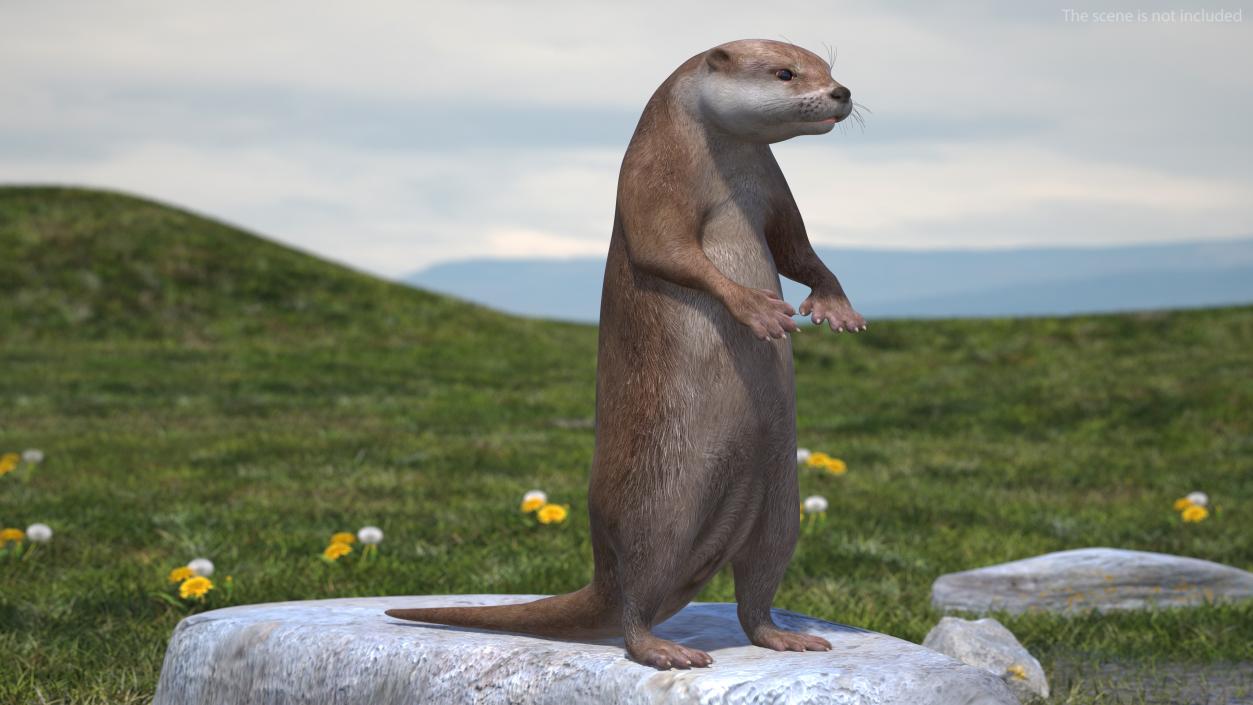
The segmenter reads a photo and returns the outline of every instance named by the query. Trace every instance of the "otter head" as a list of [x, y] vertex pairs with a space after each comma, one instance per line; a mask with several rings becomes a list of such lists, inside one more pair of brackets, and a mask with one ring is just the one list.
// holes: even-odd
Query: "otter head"
[[830, 66], [818, 55], [791, 44], [768, 40], [740, 40], [717, 46], [705, 53], [699, 90], [699, 107], [703, 117], [723, 131], [746, 141], [772, 143], [807, 134], [825, 134], [852, 113], [851, 92], [832, 78]]

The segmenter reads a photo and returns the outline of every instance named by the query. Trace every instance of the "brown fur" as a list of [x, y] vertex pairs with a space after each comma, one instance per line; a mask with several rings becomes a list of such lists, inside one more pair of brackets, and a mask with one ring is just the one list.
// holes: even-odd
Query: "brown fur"
[[[831, 78], [822, 58], [786, 43], [752, 39], [722, 45], [687, 60], [658, 89], [646, 106], [621, 166], [618, 199], [602, 294], [597, 372], [596, 444], [587, 496], [595, 565], [591, 584], [575, 592], [515, 606], [389, 610], [387, 614], [406, 619], [568, 638], [624, 635], [630, 657], [658, 668], [708, 666], [710, 655], [652, 636], [650, 629], [685, 606], [717, 571], [730, 563], [734, 574], [740, 622], [753, 643], [779, 650], [829, 649], [822, 638], [783, 631], [771, 621], [770, 607], [798, 538], [795, 396], [789, 332], [797, 330], [792, 308], [781, 300], [779, 273], [813, 287], [801, 310], [837, 330], [863, 329], [835, 277], [812, 252], [801, 217], [768, 143], [800, 134], [826, 132], [833, 120], [848, 116], [848, 92]], [[703, 92], [717, 85], [744, 87], [745, 95], [758, 96], [762, 107], [783, 96], [779, 127], [744, 128], [732, 108], [707, 108]], [[779, 87], [776, 72], [783, 67], [798, 73]], [[757, 97], [743, 98], [756, 111]], [[733, 108], [741, 98], [727, 92]]]

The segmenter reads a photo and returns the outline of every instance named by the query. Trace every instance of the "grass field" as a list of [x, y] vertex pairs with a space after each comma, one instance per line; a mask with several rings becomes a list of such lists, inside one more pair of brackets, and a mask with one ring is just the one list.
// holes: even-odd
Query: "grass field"
[[[560, 592], [583, 586], [591, 574], [584, 485], [592, 451], [596, 328], [525, 320], [360, 275], [184, 212], [118, 195], [70, 190], [0, 188], [0, 399], [0, 452], [42, 448], [47, 458], [33, 471], [0, 476], [0, 525], [48, 523], [56, 537], [23, 559], [0, 555], [0, 702], [131, 703], [151, 699], [167, 638], [186, 610], [267, 601], [382, 594]], [[822, 494], [831, 502], [824, 521], [805, 531], [775, 605], [919, 641], [940, 616], [928, 606], [930, 581], [942, 573], [1073, 547], [1109, 546], [1180, 553], [1253, 570], [1253, 352], [1253, 308], [1056, 319], [873, 323], [855, 338], [808, 330], [795, 337], [800, 445], [845, 459], [847, 475], [802, 474], [802, 495]], [[1168, 664], [1253, 666], [1253, 605], [1101, 616], [1001, 618], [1052, 673], [1100, 662], [1149, 673]], [[172, 605], [166, 572], [201, 554], [215, 560], [219, 585], [202, 604]], [[329, 534], [367, 524], [386, 531], [377, 561], [319, 558]], [[572, 509], [566, 524], [541, 526], [517, 510], [522, 493], [535, 486]], [[1170, 503], [1194, 488], [1208, 492], [1217, 510], [1207, 521], [1184, 525]], [[1101, 701], [1083, 675], [1066, 679], [1056, 702]], [[733, 600], [729, 575], [719, 575], [699, 599]], [[220, 579], [229, 574], [235, 586], [228, 598]]]

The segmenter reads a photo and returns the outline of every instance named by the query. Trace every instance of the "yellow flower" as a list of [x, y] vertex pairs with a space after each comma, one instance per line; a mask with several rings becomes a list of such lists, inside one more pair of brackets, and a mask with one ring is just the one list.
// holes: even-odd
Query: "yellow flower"
[[548, 499], [547, 494], [541, 490], [537, 489], [532, 489], [524, 494], [521, 502], [520, 509], [523, 513], [528, 513], [539, 509], [547, 503]]
[[191, 598], [202, 599], [207, 592], [214, 588], [211, 579], [200, 576], [194, 576], [183, 581], [179, 588], [179, 594], [181, 598], [186, 599]]
[[17, 468], [20, 461], [20, 454], [10, 452], [0, 456], [0, 476], [7, 474]]
[[181, 566], [170, 571], [168, 578], [169, 582], [174, 583], [180, 583], [194, 576], [194, 574], [190, 568], [186, 566]]
[[836, 458], [829, 458], [823, 463], [823, 468], [829, 473], [835, 475], [844, 475], [847, 471], [847, 465], [843, 460]]
[[537, 518], [539, 522], [543, 524], [560, 523], [564, 521], [568, 515], [568, 508], [562, 505], [551, 504], [547, 504], [538, 510]]
[[1025, 667], [1020, 664], [1015, 663], [1006, 668], [1007, 672], [1014, 678], [1021, 680], [1027, 680], [1027, 673]]
[[1182, 512], [1192, 506], [1194, 504], [1186, 497], [1182, 497], [1174, 501], [1173, 510]]
[[25, 534], [23, 530], [15, 528], [6, 528], [0, 531], [0, 548], [10, 542], [17, 543], [21, 542], [25, 538]]
[[806, 462], [807, 465], [811, 467], [822, 467], [832, 458], [828, 454], [819, 451], [817, 452], [812, 452]]
[[355, 533], [347, 532], [339, 532], [332, 535], [330, 539], [330, 543], [341, 543], [350, 545], [354, 543], [356, 539]]
[[322, 555], [328, 560], [333, 561], [352, 552], [352, 547], [346, 543], [338, 542], [332, 542], [324, 551]]
[[1194, 523], [1203, 521], [1209, 516], [1209, 512], [1203, 507], [1197, 505], [1193, 505], [1186, 508], [1182, 513], [1183, 521]]

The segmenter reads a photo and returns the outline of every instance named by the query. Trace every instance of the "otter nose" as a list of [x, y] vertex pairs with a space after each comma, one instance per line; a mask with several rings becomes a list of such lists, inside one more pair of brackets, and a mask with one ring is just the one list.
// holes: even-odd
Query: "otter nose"
[[851, 92], [847, 87], [839, 86], [830, 93], [831, 97], [837, 101], [848, 101], [851, 97]]

